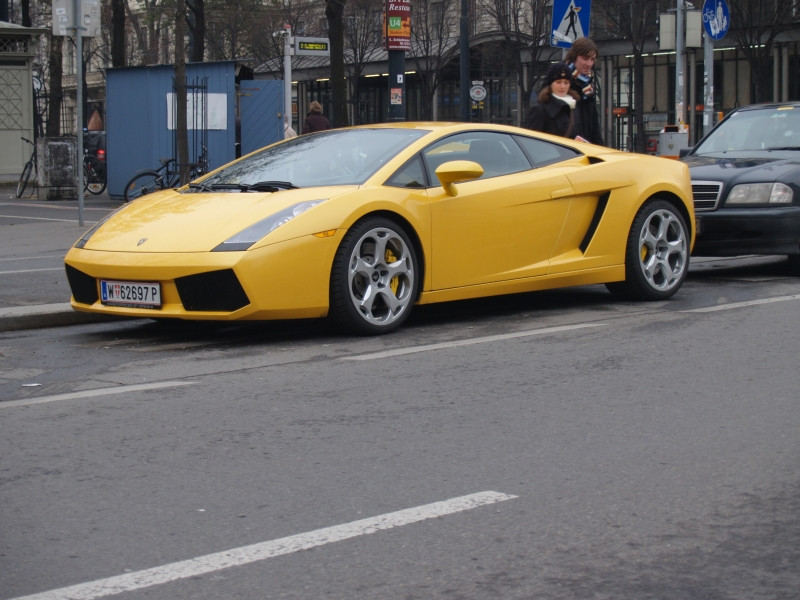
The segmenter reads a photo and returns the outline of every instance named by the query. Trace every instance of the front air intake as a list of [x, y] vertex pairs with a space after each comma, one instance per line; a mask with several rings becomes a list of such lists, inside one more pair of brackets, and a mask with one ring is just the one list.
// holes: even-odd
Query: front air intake
[[249, 300], [233, 270], [227, 269], [177, 278], [175, 282], [184, 310], [193, 311], [232, 312], [250, 304]]
[[66, 274], [72, 295], [76, 302], [83, 304], [91, 305], [99, 300], [98, 289], [96, 279], [88, 275], [69, 265], [65, 265]]

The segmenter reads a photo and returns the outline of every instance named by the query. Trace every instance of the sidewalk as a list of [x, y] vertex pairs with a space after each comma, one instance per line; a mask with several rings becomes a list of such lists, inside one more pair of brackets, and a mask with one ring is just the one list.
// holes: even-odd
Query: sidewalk
[[98, 321], [98, 316], [74, 311], [69, 304], [70, 292], [64, 269], [63, 258], [67, 251], [83, 233], [118, 204], [113, 201], [105, 194], [84, 198], [84, 225], [79, 225], [78, 200], [51, 201], [39, 200], [34, 197], [16, 198], [14, 186], [0, 182], [0, 332], [43, 327], [59, 326]]

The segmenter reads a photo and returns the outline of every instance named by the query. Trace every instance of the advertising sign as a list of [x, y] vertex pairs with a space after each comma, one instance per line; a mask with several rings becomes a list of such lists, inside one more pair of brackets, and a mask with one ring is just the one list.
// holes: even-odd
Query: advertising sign
[[411, 0], [386, 0], [385, 9], [385, 41], [387, 50], [406, 50], [410, 49], [411, 30]]

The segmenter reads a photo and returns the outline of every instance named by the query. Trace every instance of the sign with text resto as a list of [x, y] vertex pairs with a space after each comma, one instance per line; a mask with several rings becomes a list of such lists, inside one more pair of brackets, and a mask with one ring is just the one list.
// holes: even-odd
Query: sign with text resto
[[411, 0], [386, 0], [385, 7], [385, 46], [387, 50], [406, 50], [410, 49], [411, 30]]

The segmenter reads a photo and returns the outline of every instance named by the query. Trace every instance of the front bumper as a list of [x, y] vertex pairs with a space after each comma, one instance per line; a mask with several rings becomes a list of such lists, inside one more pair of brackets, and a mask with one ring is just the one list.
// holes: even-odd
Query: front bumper
[[795, 206], [775, 208], [722, 209], [708, 212], [696, 212], [696, 219], [698, 231], [693, 254], [699, 256], [733, 256], [745, 254], [800, 254], [800, 206]]

